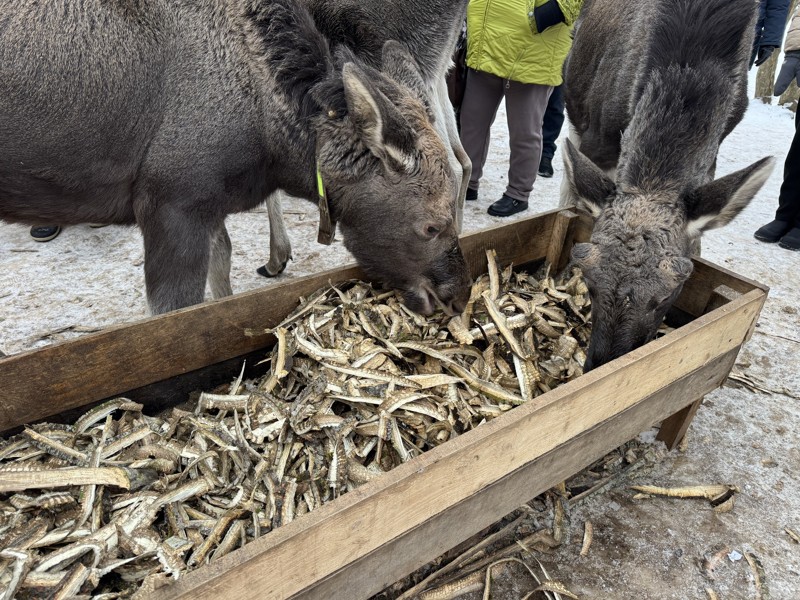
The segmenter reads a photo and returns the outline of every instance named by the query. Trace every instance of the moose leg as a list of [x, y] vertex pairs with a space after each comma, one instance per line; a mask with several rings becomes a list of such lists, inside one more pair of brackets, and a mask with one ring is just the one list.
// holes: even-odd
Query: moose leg
[[160, 314], [202, 302], [204, 298], [205, 285], [209, 266], [209, 257], [212, 236], [221, 223], [210, 224], [186, 211], [177, 211], [170, 207], [162, 206], [146, 216], [137, 215], [143, 236], [145, 257], [144, 268], [148, 302], [152, 314]]
[[266, 199], [270, 231], [270, 253], [268, 263], [256, 269], [258, 273], [266, 277], [275, 277], [283, 272], [291, 256], [291, 243], [288, 235], [283, 217], [281, 200], [282, 194], [281, 190], [277, 190]]
[[208, 275], [208, 283], [213, 298], [218, 299], [232, 294], [232, 289], [230, 281], [231, 251], [231, 243], [224, 221], [211, 239], [211, 254]]
[[435, 96], [438, 109], [437, 120], [444, 124], [446, 137], [453, 156], [457, 162], [459, 169], [453, 164], [455, 174], [461, 173], [461, 180], [456, 201], [456, 209], [455, 213], [457, 229], [460, 233], [462, 228], [463, 216], [463, 208], [472, 169], [472, 164], [461, 142], [454, 111], [447, 90], [446, 76], [442, 75], [436, 83]]

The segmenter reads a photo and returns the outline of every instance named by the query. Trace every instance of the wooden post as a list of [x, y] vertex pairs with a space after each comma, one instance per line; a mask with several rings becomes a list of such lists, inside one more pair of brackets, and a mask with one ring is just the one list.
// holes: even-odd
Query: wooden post
[[[684, 438], [693, 419], [703, 401], [704, 395], [691, 404], [663, 421], [656, 439], [664, 442], [670, 450], [674, 449]], [[742, 295], [725, 285], [719, 285], [713, 291], [702, 314], [712, 312]]]
[[797, 112], [798, 101], [800, 98], [800, 89], [795, 81], [792, 82], [785, 92], [780, 97], [778, 103], [779, 106], [784, 106], [788, 104], [788, 108], [793, 112]]
[[569, 238], [574, 228], [573, 226], [578, 218], [577, 214], [571, 210], [567, 209], [559, 212], [556, 217], [547, 251], [546, 260], [551, 266], [551, 274], [555, 274], [561, 271], [568, 264], [572, 244]]

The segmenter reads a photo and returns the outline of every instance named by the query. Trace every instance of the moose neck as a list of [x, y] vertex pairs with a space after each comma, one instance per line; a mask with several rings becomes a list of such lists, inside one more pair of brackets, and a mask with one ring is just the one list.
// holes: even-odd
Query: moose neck
[[649, 74], [629, 125], [623, 135], [617, 174], [618, 185], [637, 189], [646, 192], [656, 190], [672, 190], [679, 193], [706, 182], [713, 173], [716, 154], [726, 126], [730, 101], [721, 74], [712, 70], [705, 72], [673, 64], [666, 68], [656, 69]]
[[389, 39], [401, 40], [416, 59], [424, 79], [428, 82], [446, 71], [450, 58], [450, 52], [443, 52], [442, 48], [454, 48], [466, 11], [468, 0], [399, 0], [391, 2], [384, 0], [301, 0], [311, 13], [319, 29], [335, 44], [342, 44], [352, 49], [370, 65], [376, 67], [380, 65], [382, 44]]
[[336, 87], [341, 88], [341, 77], [334, 74], [334, 62], [327, 39], [318, 31], [309, 13], [296, 2], [256, 0], [249, 4], [246, 33], [255, 63], [260, 64], [266, 87], [263, 93], [262, 108], [267, 128], [264, 135], [276, 143], [280, 150], [271, 158], [273, 185], [293, 195], [317, 202], [316, 164], [317, 125], [325, 108], [317, 99], [326, 95], [343, 96], [335, 93]]
[[[713, 174], [714, 163], [719, 144], [741, 118], [746, 107], [747, 62], [752, 46], [755, 13], [751, 0], [706, 0], [702, 2], [658, 0], [646, 3], [634, 25], [641, 44], [629, 105], [630, 122], [623, 135], [617, 181], [644, 189], [673, 184], [679, 192], [688, 184], [705, 183]], [[752, 16], [750, 20], [741, 17], [748, 14]]]

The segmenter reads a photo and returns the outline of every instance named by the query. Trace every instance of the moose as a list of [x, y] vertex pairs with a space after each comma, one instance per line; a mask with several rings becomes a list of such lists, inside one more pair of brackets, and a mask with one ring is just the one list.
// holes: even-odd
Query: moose
[[399, 291], [410, 309], [429, 315], [438, 304], [451, 314], [460, 312], [468, 300], [471, 278], [459, 245], [453, 210], [458, 184], [428, 108], [428, 89], [419, 66], [402, 44], [390, 39], [381, 44], [380, 59], [368, 64], [343, 46], [333, 51], [306, 9], [295, 0], [213, 0], [125, 2], [98, 0], [61, 0], [55, 4], [28, 0], [0, 1], [0, 218], [10, 222], [138, 224], [144, 237], [146, 294], [151, 311], [159, 314], [203, 301], [206, 279], [215, 298], [230, 294], [230, 240], [223, 222], [228, 213], [252, 209], [277, 189], [317, 202], [320, 192], [327, 196], [331, 219], [340, 222], [345, 244], [368, 275]]
[[[430, 111], [434, 126], [447, 148], [451, 166], [460, 185], [457, 191], [454, 208], [457, 228], [460, 232], [463, 204], [471, 172], [471, 163], [461, 144], [453, 110], [447, 92], [445, 77], [451, 65], [451, 59], [466, 11], [468, 0], [398, 0], [391, 2], [382, 0], [299, 0], [312, 16], [317, 27], [334, 46], [345, 46], [368, 64], [380, 69], [382, 48], [388, 39], [402, 40], [417, 63], [426, 88], [426, 106]], [[291, 245], [281, 211], [281, 192], [276, 192], [266, 200], [270, 227], [270, 250], [268, 262], [257, 269], [260, 274], [267, 277], [278, 276], [283, 272], [291, 256]]]
[[771, 173], [775, 159], [768, 156], [739, 171], [714, 180], [717, 152], [722, 141], [741, 120], [747, 107], [746, 83], [748, 63], [753, 41], [756, 3], [746, 0], [588, 0], [576, 25], [574, 44], [566, 64], [565, 100], [570, 122], [570, 139], [565, 146], [565, 175], [561, 206], [572, 205], [595, 220], [590, 242], [573, 246], [572, 261], [582, 268], [592, 300], [592, 332], [584, 370], [589, 371], [653, 339], [660, 324], [694, 268], [690, 257], [703, 231], [726, 225], [745, 208]]

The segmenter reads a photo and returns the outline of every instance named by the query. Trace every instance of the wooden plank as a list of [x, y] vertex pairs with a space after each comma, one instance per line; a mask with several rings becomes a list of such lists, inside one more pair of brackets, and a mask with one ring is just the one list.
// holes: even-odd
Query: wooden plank
[[[671, 450], [678, 446], [686, 434], [690, 425], [703, 401], [703, 394], [691, 405], [672, 415], [662, 423], [656, 440], [662, 441]], [[742, 294], [723, 284], [715, 287], [710, 296], [703, 311], [705, 315], [728, 304], [737, 298]], [[750, 338], [750, 333], [757, 319], [753, 319], [753, 323], [745, 336], [743, 342]]]
[[307, 600], [349, 599], [368, 598], [489, 526], [528, 500], [558, 484], [659, 421], [664, 415], [676, 410], [685, 403], [687, 389], [708, 393], [719, 386], [726, 378], [736, 359], [738, 352], [736, 348], [662, 389], [641, 402], [566, 442], [446, 510], [436, 514], [415, 529], [385, 544], [375, 551], [343, 568], [310, 589], [304, 590], [291, 598]]
[[298, 594], [409, 531], [420, 527], [435, 515], [460, 502], [602, 422], [618, 416], [664, 388], [740, 346], [746, 332], [763, 303], [764, 293], [756, 289], [720, 309], [519, 407], [477, 429], [440, 446], [258, 540], [154, 594], [155, 598], [209, 598], [234, 596], [239, 600], [251, 598], [285, 598]]
[[703, 401], [705, 392], [699, 399], [664, 420], [659, 429], [656, 439], [665, 443], [669, 450], [675, 449], [685, 436], [691, 423]]
[[[77, 339], [0, 359], [0, 381], [14, 384], [0, 386], [0, 431], [5, 431], [141, 387], [181, 375], [267, 347], [275, 341], [271, 335], [245, 336], [245, 329], [263, 330], [277, 324], [298, 304], [298, 299], [328, 284], [355, 278], [364, 278], [363, 272], [353, 264], [269, 287], [240, 294], [127, 324], [115, 326]], [[486, 248], [496, 248], [500, 264], [521, 264], [544, 257], [557, 210], [463, 236], [461, 245], [474, 277], [486, 271]]]
[[[138, 388], [125, 391], [124, 396], [131, 400], [142, 404], [149, 415], [192, 399], [191, 395], [200, 391], [210, 391], [221, 384], [230, 384], [239, 374], [245, 365], [244, 378], [258, 378], [264, 376], [269, 370], [269, 364], [262, 360], [269, 354], [269, 350], [261, 349], [255, 352], [176, 376]], [[89, 409], [112, 398], [104, 399], [51, 415], [38, 421], [72, 424]], [[0, 432], [0, 437], [5, 438], [20, 432], [22, 425]]]
[[559, 273], [564, 266], [568, 262], [571, 250], [571, 245], [566, 244], [567, 235], [574, 221], [578, 219], [578, 215], [572, 211], [568, 210], [561, 210], [556, 216], [549, 243], [546, 256], [546, 260], [551, 266], [551, 273]]
[[760, 289], [766, 293], [769, 289], [767, 286], [740, 276], [724, 268], [698, 257], [693, 257], [694, 270], [675, 303], [675, 307], [692, 315], [698, 316], [703, 313], [715, 289], [719, 286], [724, 285], [736, 292], [743, 294], [755, 289]]
[[505, 266], [510, 264], [519, 265], [545, 257], [558, 210], [540, 214], [536, 218], [523, 219], [507, 225], [501, 225], [483, 230], [479, 233], [461, 236], [460, 244], [473, 277], [487, 272], [486, 250], [492, 249], [496, 250], [498, 265]]
[[360, 276], [362, 271], [354, 267], [329, 271], [264, 290], [256, 290], [221, 300], [190, 307], [130, 324], [115, 326], [101, 332], [29, 352], [0, 359], [0, 381], [14, 383], [0, 386], [0, 432], [38, 420], [152, 383], [199, 369], [265, 347], [273, 342], [273, 336], [264, 334], [249, 337], [244, 334], [246, 329], [262, 330], [275, 325], [297, 305], [298, 298], [328, 284]]

